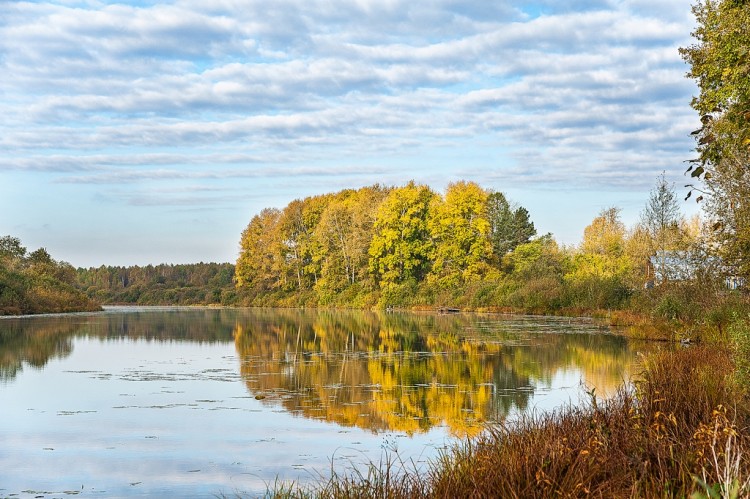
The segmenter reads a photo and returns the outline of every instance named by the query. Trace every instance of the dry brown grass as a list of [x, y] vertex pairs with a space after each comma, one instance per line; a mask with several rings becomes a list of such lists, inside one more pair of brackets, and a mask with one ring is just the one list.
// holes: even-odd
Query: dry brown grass
[[338, 476], [312, 490], [285, 489], [283, 496], [336, 498], [363, 497], [382, 498], [615, 497], [749, 497], [750, 469], [748, 423], [749, 411], [742, 394], [731, 382], [732, 363], [729, 351], [705, 347], [695, 347], [655, 354], [646, 359], [643, 376], [629, 389], [623, 389], [613, 398], [603, 402], [592, 396], [587, 407], [574, 407], [488, 428], [480, 437], [465, 442], [442, 454], [422, 474], [403, 466], [372, 466], [365, 472], [342, 477]]

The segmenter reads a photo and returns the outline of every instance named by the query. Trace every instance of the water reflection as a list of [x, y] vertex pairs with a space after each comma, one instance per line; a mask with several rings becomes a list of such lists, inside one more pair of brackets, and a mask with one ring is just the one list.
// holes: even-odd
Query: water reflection
[[336, 311], [131, 308], [92, 314], [0, 319], [0, 486], [0, 496], [31, 495], [30, 491], [79, 490], [111, 496], [215, 496], [243, 489], [260, 496], [273, 478], [310, 480], [331, 469], [343, 470], [353, 462], [377, 462], [383, 449], [396, 448], [404, 462], [421, 462], [436, 455], [451, 437], [475, 434], [483, 423], [532, 409], [555, 407], [569, 395], [578, 392], [581, 377], [603, 394], [621, 384], [632, 368], [633, 343], [605, 333], [592, 321], [549, 318], [477, 315], [387, 314]]
[[230, 342], [238, 317], [234, 310], [172, 308], [174, 307], [110, 307], [105, 313], [66, 314], [17, 318], [0, 318], [0, 381], [11, 382], [23, 369], [24, 365], [39, 369], [43, 368], [51, 359], [67, 357], [72, 351], [73, 337], [95, 337], [104, 340], [141, 339], [161, 341]]
[[606, 334], [593, 321], [554, 318], [382, 313], [347, 311], [180, 309], [126, 309], [95, 314], [19, 319], [0, 320], [0, 380], [11, 383], [26, 365], [41, 369], [50, 359], [67, 357], [72, 351], [73, 337], [91, 337], [106, 341], [145, 339], [151, 341], [234, 342], [240, 362], [240, 373], [251, 395], [263, 400], [264, 405], [279, 405], [292, 414], [375, 431], [424, 432], [435, 426], [446, 426], [456, 436], [477, 434], [484, 422], [502, 420], [512, 411], [525, 412], [535, 394], [548, 389], [561, 377], [584, 380], [600, 394], [612, 393], [627, 378], [634, 355], [624, 338]]
[[484, 422], [502, 420], [513, 410], [525, 411], [535, 390], [551, 386], [555, 377], [574, 371], [601, 394], [612, 392], [624, 381], [633, 357], [624, 338], [603, 334], [592, 321], [546, 318], [510, 318], [452, 315], [383, 314], [339, 311], [268, 311], [258, 310], [238, 318], [234, 333], [236, 348], [241, 361], [241, 372], [251, 393], [269, 404], [280, 404], [294, 414], [377, 431], [421, 432], [437, 425], [446, 425], [454, 435], [464, 436], [477, 433]]
[[41, 369], [51, 358], [63, 358], [69, 355], [72, 350], [71, 336], [76, 332], [75, 326], [52, 323], [42, 323], [32, 325], [19, 321], [3, 321], [0, 325], [0, 381], [5, 382], [13, 380], [23, 369], [24, 364]]

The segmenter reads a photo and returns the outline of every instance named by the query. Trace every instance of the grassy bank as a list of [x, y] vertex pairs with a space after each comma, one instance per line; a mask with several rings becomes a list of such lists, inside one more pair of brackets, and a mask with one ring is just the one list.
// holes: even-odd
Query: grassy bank
[[726, 340], [721, 343], [704, 344], [653, 354], [644, 360], [643, 370], [631, 387], [621, 389], [612, 399], [600, 400], [593, 394], [585, 407], [568, 407], [557, 412], [523, 418], [519, 421], [491, 426], [478, 438], [466, 441], [443, 453], [424, 470], [417, 472], [406, 463], [390, 462], [345, 476], [338, 475], [312, 488], [297, 487], [293, 484], [277, 485], [270, 495], [277, 497], [357, 498], [362, 497], [422, 498], [487, 497], [750, 497], [750, 431], [750, 411], [747, 388], [750, 371], [750, 320], [740, 318], [729, 324]]

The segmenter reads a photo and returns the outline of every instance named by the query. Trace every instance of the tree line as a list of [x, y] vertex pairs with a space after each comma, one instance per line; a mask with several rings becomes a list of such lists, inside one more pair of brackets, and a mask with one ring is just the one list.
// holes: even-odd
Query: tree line
[[76, 272], [77, 286], [93, 300], [105, 304], [172, 305], [207, 305], [211, 304], [230, 305], [234, 304], [236, 297], [234, 279], [234, 265], [227, 263], [201, 263], [194, 264], [166, 264], [139, 266], [101, 266], [97, 268], [79, 268]]
[[[661, 174], [645, 205], [639, 222], [633, 228], [624, 227], [617, 207], [605, 209], [586, 227], [580, 245], [566, 247], [557, 243], [550, 234], [538, 236], [527, 209], [509, 202], [505, 195], [466, 181], [451, 183], [443, 195], [413, 181], [402, 187], [370, 186], [294, 200], [282, 209], [266, 208], [251, 219], [241, 238], [235, 274], [241, 303], [248, 305], [393, 307], [456, 306], [478, 309], [520, 309], [526, 311], [550, 312], [564, 308], [625, 308], [647, 283], [678, 280], [678, 271], [663, 255], [678, 255], [697, 267], [703, 255], [699, 249], [706, 233], [699, 220], [687, 221], [680, 213], [674, 188]], [[658, 274], [652, 257], [663, 257]], [[704, 277], [716, 270], [705, 269]]]
[[428, 187], [414, 182], [395, 188], [377, 185], [294, 200], [283, 209], [266, 208], [253, 218], [241, 236], [241, 249], [236, 268], [236, 281], [247, 303], [261, 304], [270, 302], [315, 305], [346, 304], [361, 306], [371, 305], [377, 294], [381, 295], [381, 303], [387, 306], [402, 289], [422, 283], [439, 288], [452, 288], [476, 281], [493, 273], [504, 253], [528, 241], [536, 233], [526, 208], [512, 206], [502, 193], [487, 191], [473, 182], [451, 183], [443, 197]]

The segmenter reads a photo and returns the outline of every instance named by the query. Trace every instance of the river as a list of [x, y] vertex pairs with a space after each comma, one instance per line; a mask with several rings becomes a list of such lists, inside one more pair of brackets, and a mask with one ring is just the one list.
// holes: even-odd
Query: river
[[278, 479], [313, 483], [330, 473], [394, 458], [420, 467], [456, 440], [476, 435], [486, 424], [583, 401], [594, 388], [598, 397], [610, 395], [632, 375], [639, 346], [593, 320], [528, 316], [249, 309], [142, 307], [109, 307], [104, 312], [0, 319], [0, 497], [67, 497], [74, 495], [101, 497], [259, 495]]

